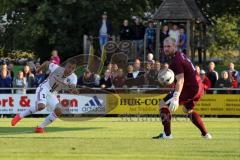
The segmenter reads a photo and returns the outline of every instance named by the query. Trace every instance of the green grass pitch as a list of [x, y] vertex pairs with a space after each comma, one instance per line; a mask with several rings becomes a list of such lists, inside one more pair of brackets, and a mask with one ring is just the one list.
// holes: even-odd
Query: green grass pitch
[[34, 127], [43, 121], [43, 118], [28, 118], [24, 119], [15, 127], [10, 127], [10, 119], [3, 117], [0, 121], [0, 160], [51, 160], [55, 159], [62, 160], [86, 159], [88, 160], [105, 159], [122, 160], [126, 159], [131, 160], [149, 160], [153, 159], [160, 160], [223, 160], [240, 160], [240, 118], [204, 118], [207, 127], [213, 136], [213, 140], [206, 140], [201, 138], [199, 132], [190, 121], [186, 121], [183, 117], [173, 121], [172, 128], [174, 139], [168, 140], [152, 140], [151, 137], [159, 134], [162, 129], [159, 121], [144, 119], [133, 119], [133, 120], [118, 118], [98, 118], [86, 121], [70, 121], [58, 120], [47, 128], [45, 134], [36, 134], [32, 132]]

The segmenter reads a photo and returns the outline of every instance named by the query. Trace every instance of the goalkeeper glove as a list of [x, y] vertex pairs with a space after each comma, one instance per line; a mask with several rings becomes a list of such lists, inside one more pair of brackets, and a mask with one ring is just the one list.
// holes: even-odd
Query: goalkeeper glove
[[178, 109], [179, 103], [179, 99], [180, 93], [175, 91], [173, 94], [173, 97], [171, 98], [167, 101], [166, 102], [167, 105], [169, 105], [169, 110], [172, 112], [176, 111]]

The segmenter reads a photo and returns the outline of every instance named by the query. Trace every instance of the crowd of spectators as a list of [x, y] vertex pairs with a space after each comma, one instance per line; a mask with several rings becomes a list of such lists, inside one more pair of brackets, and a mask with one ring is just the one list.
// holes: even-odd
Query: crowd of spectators
[[[146, 47], [147, 53], [155, 53], [156, 31], [156, 24], [151, 20], [148, 21], [147, 24], [143, 22], [140, 18], [136, 17], [135, 17], [132, 24], [131, 22], [130, 24], [129, 20], [125, 19], [120, 27], [120, 31], [119, 29], [118, 33], [120, 40], [121, 41], [131, 41], [135, 47], [136, 51], [136, 57], [142, 60], [146, 57], [142, 57], [144, 56], [143, 48], [144, 50], [144, 37], [146, 41]], [[182, 53], [186, 53], [186, 49], [187, 37], [185, 31], [185, 26], [184, 24], [166, 23], [168, 24], [163, 24], [160, 33], [160, 48], [161, 56], [159, 60], [162, 63], [166, 62], [166, 58], [163, 53], [163, 42], [165, 38], [169, 36], [175, 39], [178, 50], [184, 52]], [[112, 35], [113, 31], [112, 27], [111, 22], [108, 18], [106, 12], [104, 12], [102, 16], [102, 18], [98, 24], [97, 29], [99, 40], [99, 44], [101, 49], [108, 42]]]
[[[155, 46], [156, 38], [156, 27], [154, 21], [150, 20], [145, 25], [140, 18], [136, 17], [133, 22], [133, 24], [126, 19], [124, 19], [119, 32], [120, 41], [126, 41], [124, 40], [132, 41], [136, 45], [136, 49], [137, 53], [135, 62], [129, 65], [125, 68], [118, 68], [117, 64], [109, 64], [103, 75], [99, 75], [90, 71], [91, 70], [86, 70], [83, 76], [79, 77], [78, 85], [90, 87], [111, 88], [151, 87], [156, 88], [162, 87], [157, 80], [157, 76], [160, 69], [168, 68], [167, 58], [163, 52], [163, 42], [166, 37], [172, 37], [176, 42], [177, 50], [186, 54], [187, 46], [187, 36], [185, 32], [185, 25], [172, 23], [163, 24], [160, 33], [160, 57], [154, 57]], [[201, 68], [197, 65], [196, 68], [198, 75], [201, 76], [203, 82], [206, 90], [209, 88], [239, 88], [240, 78], [240, 73], [234, 69], [234, 64], [230, 63], [220, 74], [215, 70], [215, 62], [210, 62], [208, 66]], [[107, 43], [108, 39], [102, 43], [103, 41], [101, 37], [103, 30], [105, 36], [110, 37], [113, 32], [111, 22], [108, 18], [105, 11], [98, 26], [99, 35], [99, 39], [101, 47]], [[147, 61], [145, 62], [140, 62], [144, 59], [143, 54], [144, 37], [146, 41]], [[234, 92], [227, 91], [222, 90], [217, 93], [232, 93]], [[217, 91], [209, 90], [208, 93], [214, 93]]]
[[[156, 59], [155, 61], [153, 54], [149, 53], [147, 57], [147, 60], [144, 64], [140, 59], [136, 59], [133, 63], [128, 64], [125, 68], [121, 68], [116, 64], [108, 64], [105, 68], [102, 74], [95, 73], [88, 69], [78, 76], [78, 86], [81, 87], [95, 88], [110, 89], [116, 89], [120, 88], [124, 89], [129, 88], [166, 88], [166, 86], [161, 86], [158, 80], [158, 74], [161, 69], [168, 69], [168, 63], [162, 63]], [[40, 65], [39, 63], [32, 64], [31, 62], [23, 66], [22, 70], [18, 71], [15, 76], [13, 70], [14, 65], [12, 63], [8, 64], [4, 63], [1, 65], [0, 88], [0, 93], [17, 93], [17, 94], [34, 93], [34, 91], [29, 88], [35, 88], [47, 78], [48, 72], [39, 71], [35, 72]], [[228, 90], [231, 88], [240, 88], [240, 76], [239, 72], [235, 69], [233, 63], [229, 63], [219, 76], [219, 73], [215, 69], [215, 62], [210, 62], [207, 68], [201, 68], [197, 65], [196, 68], [197, 73], [201, 78], [206, 90], [210, 88], [225, 88], [225, 90], [220, 90], [216, 92], [219, 93], [239, 93], [236, 91]], [[60, 57], [56, 62], [56, 58], [51, 57], [51, 62], [56, 63], [60, 61]], [[213, 90], [209, 90], [208, 93], [215, 93]], [[15, 88], [14, 91], [7, 88]], [[53, 54], [56, 56], [56, 53]]]
[[215, 64], [214, 62], [210, 62], [206, 71], [202, 69], [200, 71], [200, 67], [196, 65], [196, 69], [198, 76], [199, 74], [201, 78], [206, 90], [209, 88], [221, 88], [222, 90], [215, 91], [211, 90], [212, 91], [207, 91], [207, 93], [216, 93], [216, 92], [221, 94], [222, 93], [238, 93], [238, 91], [232, 91], [229, 89], [234, 88], [240, 88], [240, 71], [235, 70], [234, 65], [234, 63], [229, 63], [225, 70], [221, 71], [220, 77], [219, 74], [215, 69]]
[[[146, 88], [162, 88], [167, 86], [161, 86], [158, 81], [157, 77], [160, 70], [169, 68], [167, 63], [161, 64], [158, 60], [154, 61], [152, 58], [152, 55], [148, 55], [148, 61], [144, 64], [137, 58], [134, 63], [129, 65], [125, 68], [118, 68], [117, 64], [109, 64], [106, 69], [102, 76], [91, 72], [90, 70], [86, 70], [83, 75], [84, 76], [79, 77], [78, 82], [79, 86], [91, 87], [110, 88], [135, 88], [139, 87]], [[201, 78], [206, 90], [210, 88], [227, 88], [223, 91], [218, 91], [218, 93], [234, 93], [226, 89], [233, 88], [240, 88], [240, 76], [239, 72], [234, 69], [234, 64], [230, 63], [226, 69], [221, 72], [221, 76], [219, 78], [218, 73], [215, 69], [215, 62], [210, 62], [208, 67], [205, 70], [196, 65], [196, 72]], [[213, 91], [206, 91], [209, 93], [213, 93]], [[95, 78], [100, 77], [102, 78]]]
[[[86, 69], [83, 73], [79, 75], [77, 84], [79, 87], [100, 88], [104, 89], [129, 88], [163, 88], [167, 86], [161, 86], [158, 80], [158, 74], [161, 69], [168, 69], [167, 57], [161, 54], [161, 57], [155, 57], [154, 52], [154, 48], [156, 31], [153, 21], [148, 21], [147, 27], [145, 27], [139, 18], [136, 18], [133, 25], [129, 25], [129, 20], [124, 20], [119, 32], [120, 40], [132, 40], [137, 46], [137, 56], [134, 62], [125, 65], [124, 68], [119, 67], [116, 63], [113, 64], [109, 63], [104, 69], [103, 73], [95, 73], [88, 69]], [[16, 93], [20, 94], [31, 93], [35, 92], [29, 88], [35, 88], [47, 78], [48, 72], [40, 71], [36, 72], [40, 64], [29, 61], [15, 76], [13, 70], [14, 64], [10, 63], [10, 64], [3, 63], [1, 66], [0, 87], [0, 93]], [[234, 69], [234, 64], [230, 63], [220, 75], [215, 69], [215, 62], [210, 62], [207, 68], [198, 66], [196, 66], [197, 74], [200, 76], [205, 87], [206, 92], [211, 93], [216, 93], [212, 90], [206, 91], [210, 88], [227, 88], [216, 92], [220, 93], [238, 93], [238, 92], [227, 90], [230, 88], [240, 88], [240, 72]], [[178, 51], [186, 53], [186, 45], [187, 37], [183, 26], [176, 24], [163, 24], [160, 34], [160, 49], [163, 53], [163, 42], [166, 37], [171, 37], [175, 39]], [[100, 45], [101, 47], [106, 44], [112, 32], [111, 23], [108, 19], [105, 11], [101, 18], [103, 19], [98, 23], [99, 39]], [[57, 50], [53, 50], [49, 60], [53, 63], [60, 64], [60, 58]], [[147, 47], [147, 58], [146, 62], [142, 62], [143, 58], [143, 49], [144, 37], [146, 37]], [[18, 88], [13, 91], [7, 88]]]

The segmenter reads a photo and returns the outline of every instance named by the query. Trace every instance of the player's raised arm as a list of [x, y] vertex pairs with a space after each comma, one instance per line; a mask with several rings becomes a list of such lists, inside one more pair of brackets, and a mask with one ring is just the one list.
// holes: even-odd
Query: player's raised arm
[[44, 69], [44, 68], [48, 68], [50, 64], [50, 61], [46, 61], [40, 65], [37, 69], [36, 72], [38, 72]]

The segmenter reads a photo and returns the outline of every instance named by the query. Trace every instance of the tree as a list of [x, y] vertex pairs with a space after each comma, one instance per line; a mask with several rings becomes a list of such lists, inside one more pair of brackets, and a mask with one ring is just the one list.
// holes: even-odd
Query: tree
[[222, 0], [196, 0], [196, 1], [202, 9], [204, 13], [208, 15], [211, 18], [216, 18], [221, 17], [225, 15], [239, 16], [240, 14], [240, 1], [238, 0], [228, 0], [230, 1]]
[[[38, 1], [32, 0], [4, 0], [1, 5], [1, 14], [7, 14], [9, 24], [6, 27], [6, 31], [1, 41], [1, 45], [10, 50], [15, 49], [33, 50], [40, 54], [43, 57], [47, 58], [51, 49], [55, 48], [59, 50], [65, 58], [81, 53], [82, 49], [82, 40], [83, 34], [96, 34], [96, 23], [100, 18], [103, 11], [107, 11], [110, 19], [112, 19], [115, 33], [118, 33], [118, 28], [122, 22], [123, 19], [131, 19], [132, 14], [142, 16], [145, 10], [152, 8], [153, 4], [150, 0], [97, 0], [93, 1], [85, 0], [77, 1], [79, 0], [42, 0]], [[158, 3], [155, 0], [154, 5]]]
[[[233, 57], [232, 56], [231, 52], [239, 50], [240, 45], [239, 26], [239, 19], [238, 17], [230, 16], [226, 16], [227, 15], [215, 19], [215, 24], [211, 27], [210, 32], [211, 43], [209, 43], [209, 52], [216, 57], [216, 56], [225, 58], [225, 60], [230, 60], [228, 59]], [[239, 54], [238, 52], [238, 56], [234, 55], [239, 58]]]
[[[138, 16], [143, 17], [145, 12], [149, 12], [154, 13], [155, 9], [160, 5], [163, 0], [0, 0], [0, 15], [7, 15], [8, 24], [6, 26], [6, 31], [0, 37], [0, 48], [1, 46], [8, 50], [18, 49], [27, 50], [31, 50], [36, 52], [43, 58], [48, 58], [50, 51], [54, 48], [58, 49], [62, 57], [65, 58], [82, 53], [82, 40], [84, 34], [97, 34], [96, 27], [96, 23], [100, 18], [103, 11], [107, 11], [109, 17], [112, 21], [115, 34], [118, 34], [119, 27], [123, 20], [128, 18], [130, 21], [132, 16]], [[235, 17], [239, 16], [239, 0], [233, 0], [227, 3], [223, 0], [196, 0], [201, 8], [208, 14], [210, 18], [215, 19], [224, 15], [234, 15]]]

